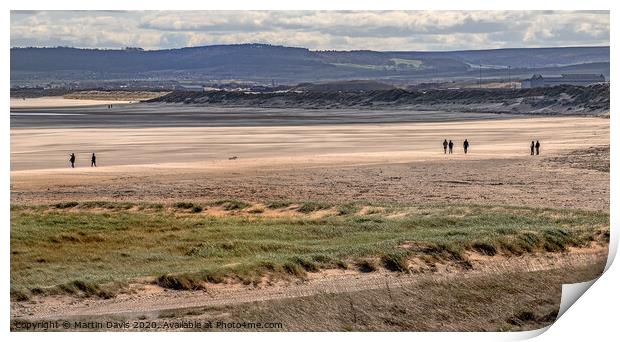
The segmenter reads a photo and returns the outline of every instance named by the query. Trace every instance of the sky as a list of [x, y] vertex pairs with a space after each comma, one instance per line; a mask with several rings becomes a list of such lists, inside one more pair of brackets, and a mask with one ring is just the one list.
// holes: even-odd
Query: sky
[[219, 44], [259, 43], [310, 48], [314, 50], [334, 50], [421, 51], [483, 49], [519, 47], [595, 46], [609, 45], [610, 29], [609, 11], [355, 11], [11, 11], [11, 47], [38, 46], [68, 46], [86, 48], [110, 48], [141, 47], [145, 49], [162, 49]]

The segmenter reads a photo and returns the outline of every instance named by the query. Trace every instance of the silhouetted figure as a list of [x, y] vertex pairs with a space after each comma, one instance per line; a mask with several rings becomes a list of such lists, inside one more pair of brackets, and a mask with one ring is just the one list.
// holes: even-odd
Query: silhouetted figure
[[91, 160], [91, 167], [96, 167], [96, 157], [95, 153], [92, 153]]
[[74, 154], [75, 153], [71, 153], [70, 155], [70, 159], [69, 160], [71, 164], [71, 168], [74, 168], [76, 158]]
[[469, 143], [467, 139], [466, 138], [463, 144], [464, 152], [466, 155], [468, 150], [469, 144]]
[[444, 154], [448, 153], [447, 152], [448, 143], [446, 139], [445, 138], [443, 144]]
[[454, 145], [452, 141], [450, 140], [448, 145], [449, 149], [449, 154], [452, 154], [453, 152], [453, 147]]
[[531, 152], [531, 155], [534, 155], [535, 147], [535, 142], [533, 141], [532, 140], [530, 148]]
[[535, 146], [536, 151], [536, 155], [539, 155], [540, 151], [540, 147], [541, 145], [537, 139]]

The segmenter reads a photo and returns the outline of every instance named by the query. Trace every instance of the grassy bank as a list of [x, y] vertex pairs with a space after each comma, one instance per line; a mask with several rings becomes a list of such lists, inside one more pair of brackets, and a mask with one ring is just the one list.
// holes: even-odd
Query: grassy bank
[[304, 277], [307, 273], [326, 268], [354, 268], [368, 272], [381, 268], [397, 272], [416, 272], [413, 259], [429, 264], [445, 261], [468, 267], [467, 251], [489, 255], [502, 254], [515, 255], [533, 252], [561, 252], [572, 246], [586, 246], [590, 241], [608, 239], [609, 218], [607, 213], [579, 211], [477, 206], [405, 206], [353, 203], [334, 205], [313, 202], [252, 204], [236, 201], [219, 201], [206, 204], [188, 203], [160, 204], [154, 203], [70, 202], [47, 206], [12, 206], [11, 211], [11, 289], [14, 300], [27, 299], [31, 294], [60, 292], [108, 297], [132, 279], [152, 276], [160, 286], [177, 289], [200, 289], [210, 282], [238, 281], [248, 284], [261, 282], [268, 278]]

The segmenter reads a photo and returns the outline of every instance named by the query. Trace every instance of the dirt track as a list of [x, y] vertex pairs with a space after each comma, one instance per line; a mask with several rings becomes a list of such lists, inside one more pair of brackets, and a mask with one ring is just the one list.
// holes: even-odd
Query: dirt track
[[560, 254], [549, 253], [543, 255], [505, 258], [500, 256], [493, 257], [473, 256], [473, 270], [463, 270], [459, 267], [448, 265], [440, 265], [438, 272], [406, 274], [394, 273], [387, 271], [368, 273], [353, 271], [333, 270], [310, 274], [308, 281], [301, 281], [292, 286], [288, 282], [257, 288], [237, 284], [233, 285], [222, 284], [210, 286], [207, 291], [194, 291], [190, 292], [165, 290], [147, 282], [132, 284], [132, 293], [119, 295], [115, 298], [107, 300], [97, 299], [86, 299], [80, 300], [67, 296], [45, 297], [29, 302], [12, 302], [11, 307], [11, 315], [13, 319], [24, 318], [31, 320], [46, 320], [117, 315], [135, 316], [167, 310], [214, 306], [238, 305], [244, 303], [281, 299], [307, 297], [320, 294], [353, 293], [364, 290], [397, 288], [428, 280], [459, 279], [484, 275], [490, 276], [513, 272], [534, 272], [580, 266], [600, 267], [604, 262], [608, 251], [606, 245], [588, 249], [574, 250], [570, 253]]

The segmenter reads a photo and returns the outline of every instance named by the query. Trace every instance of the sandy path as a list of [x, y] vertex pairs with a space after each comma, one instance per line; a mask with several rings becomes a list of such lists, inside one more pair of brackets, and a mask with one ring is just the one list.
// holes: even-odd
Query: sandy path
[[574, 250], [570, 253], [559, 254], [551, 253], [535, 256], [511, 257], [483, 257], [473, 261], [473, 269], [466, 271], [454, 266], [444, 266], [436, 272], [426, 273], [404, 274], [388, 272], [361, 273], [354, 271], [343, 271], [333, 270], [311, 274], [309, 280], [295, 284], [283, 283], [257, 288], [238, 285], [211, 285], [207, 291], [166, 291], [154, 285], [142, 284], [133, 284], [138, 293], [130, 294], [122, 294], [110, 300], [92, 299], [77, 300], [66, 296], [59, 296], [27, 302], [11, 302], [11, 317], [38, 320], [57, 319], [84, 316], [128, 315], [132, 316], [166, 310], [230, 305], [278, 299], [306, 297], [319, 294], [351, 293], [359, 291], [386, 288], [397, 288], [429, 280], [440, 280], [478, 276], [490, 276], [518, 271], [529, 272], [560, 269], [569, 267], [600, 264], [606, 258], [607, 246], [598, 246], [593, 248]]
[[129, 101], [99, 100], [66, 99], [61, 96], [48, 96], [50, 97], [27, 98], [24, 99], [20, 98], [10, 98], [10, 108], [25, 108], [56, 107], [71, 107], [90, 106], [112, 104], [123, 104], [131, 102]]

